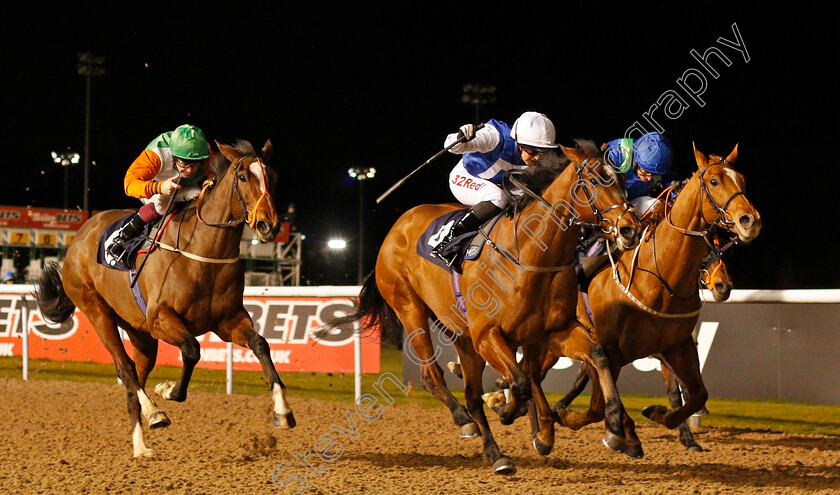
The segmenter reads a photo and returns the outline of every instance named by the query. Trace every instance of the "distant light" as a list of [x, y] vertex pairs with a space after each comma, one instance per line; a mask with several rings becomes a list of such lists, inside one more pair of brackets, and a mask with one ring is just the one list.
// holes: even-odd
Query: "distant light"
[[376, 172], [375, 168], [371, 167], [356, 167], [348, 169], [348, 175], [352, 178], [359, 180], [363, 180], [370, 179], [374, 177]]
[[259, 242], [257, 238], [253, 238], [251, 241], [252, 246], [253, 245], [255, 245], [259, 244]]
[[331, 249], [341, 250], [346, 248], [347, 244], [345, 240], [338, 239], [328, 240], [328, 247]]
[[80, 161], [80, 154], [73, 152], [68, 149], [67, 151], [60, 153], [55, 152], [51, 152], [52, 160], [53, 158], [54, 163], [58, 164], [62, 166], [68, 166], [74, 164], [78, 164]]

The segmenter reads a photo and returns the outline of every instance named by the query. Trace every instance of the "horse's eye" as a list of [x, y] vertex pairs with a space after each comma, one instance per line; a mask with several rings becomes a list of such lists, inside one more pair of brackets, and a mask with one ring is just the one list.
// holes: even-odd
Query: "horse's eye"
[[244, 174], [239, 174], [238, 177], [239, 180], [243, 182], [247, 181], [246, 180], [246, 178]]
[[710, 185], [714, 187], [716, 187], [720, 185], [720, 184], [718, 180], [719, 179], [713, 178], [710, 181]]

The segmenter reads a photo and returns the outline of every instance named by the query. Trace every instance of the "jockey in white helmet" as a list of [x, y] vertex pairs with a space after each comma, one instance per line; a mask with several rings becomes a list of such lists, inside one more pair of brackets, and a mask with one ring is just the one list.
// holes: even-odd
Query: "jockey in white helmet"
[[444, 143], [446, 147], [460, 139], [466, 141], [451, 148], [450, 153], [464, 155], [450, 173], [449, 186], [455, 197], [462, 203], [472, 207], [462, 219], [454, 225], [446, 237], [432, 250], [433, 254], [451, 267], [457, 258], [455, 253], [444, 255], [443, 250], [455, 237], [476, 230], [485, 222], [503, 210], [511, 199], [509, 194], [501, 187], [505, 171], [536, 165], [546, 151], [557, 148], [554, 125], [545, 115], [537, 112], [525, 112], [511, 125], [491, 118], [479, 131], [474, 124], [462, 125], [458, 133], [449, 134]]

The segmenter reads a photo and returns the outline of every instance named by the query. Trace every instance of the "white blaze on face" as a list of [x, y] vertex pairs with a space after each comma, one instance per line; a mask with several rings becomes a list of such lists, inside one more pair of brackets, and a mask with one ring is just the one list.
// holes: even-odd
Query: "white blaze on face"
[[743, 189], [741, 184], [739, 184], [738, 180], [737, 173], [736, 171], [728, 167], [724, 167], [724, 173], [730, 178], [731, 178], [738, 188], [739, 192]]
[[260, 159], [255, 159], [257, 160], [252, 161], [249, 167], [250, 172], [259, 179], [260, 183], [260, 189], [263, 194], [265, 194], [267, 190], [265, 174], [264, 173], [263, 165]]

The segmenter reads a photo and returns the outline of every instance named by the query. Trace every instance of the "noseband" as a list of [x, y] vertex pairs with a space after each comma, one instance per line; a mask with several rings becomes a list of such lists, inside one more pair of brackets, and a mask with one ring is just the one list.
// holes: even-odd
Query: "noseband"
[[701, 207], [701, 216], [703, 220], [708, 226], [702, 231], [694, 231], [678, 227], [673, 224], [670, 218], [670, 210], [666, 201], [666, 210], [665, 217], [669, 225], [685, 235], [698, 237], [702, 237], [712, 250], [718, 251], [709, 240], [709, 234], [718, 225], [727, 230], [735, 225], [735, 221], [727, 219], [730, 215], [727, 210], [728, 207], [734, 198], [746, 194], [739, 190], [734, 193], [724, 202], [722, 206], [715, 201], [704, 179], [704, 175], [707, 170], [713, 166], [718, 165], [732, 165], [727, 160], [722, 160], [709, 165], [698, 173], [698, 177], [700, 184], [701, 194], [715, 212], [718, 217], [712, 222], [706, 220]]

